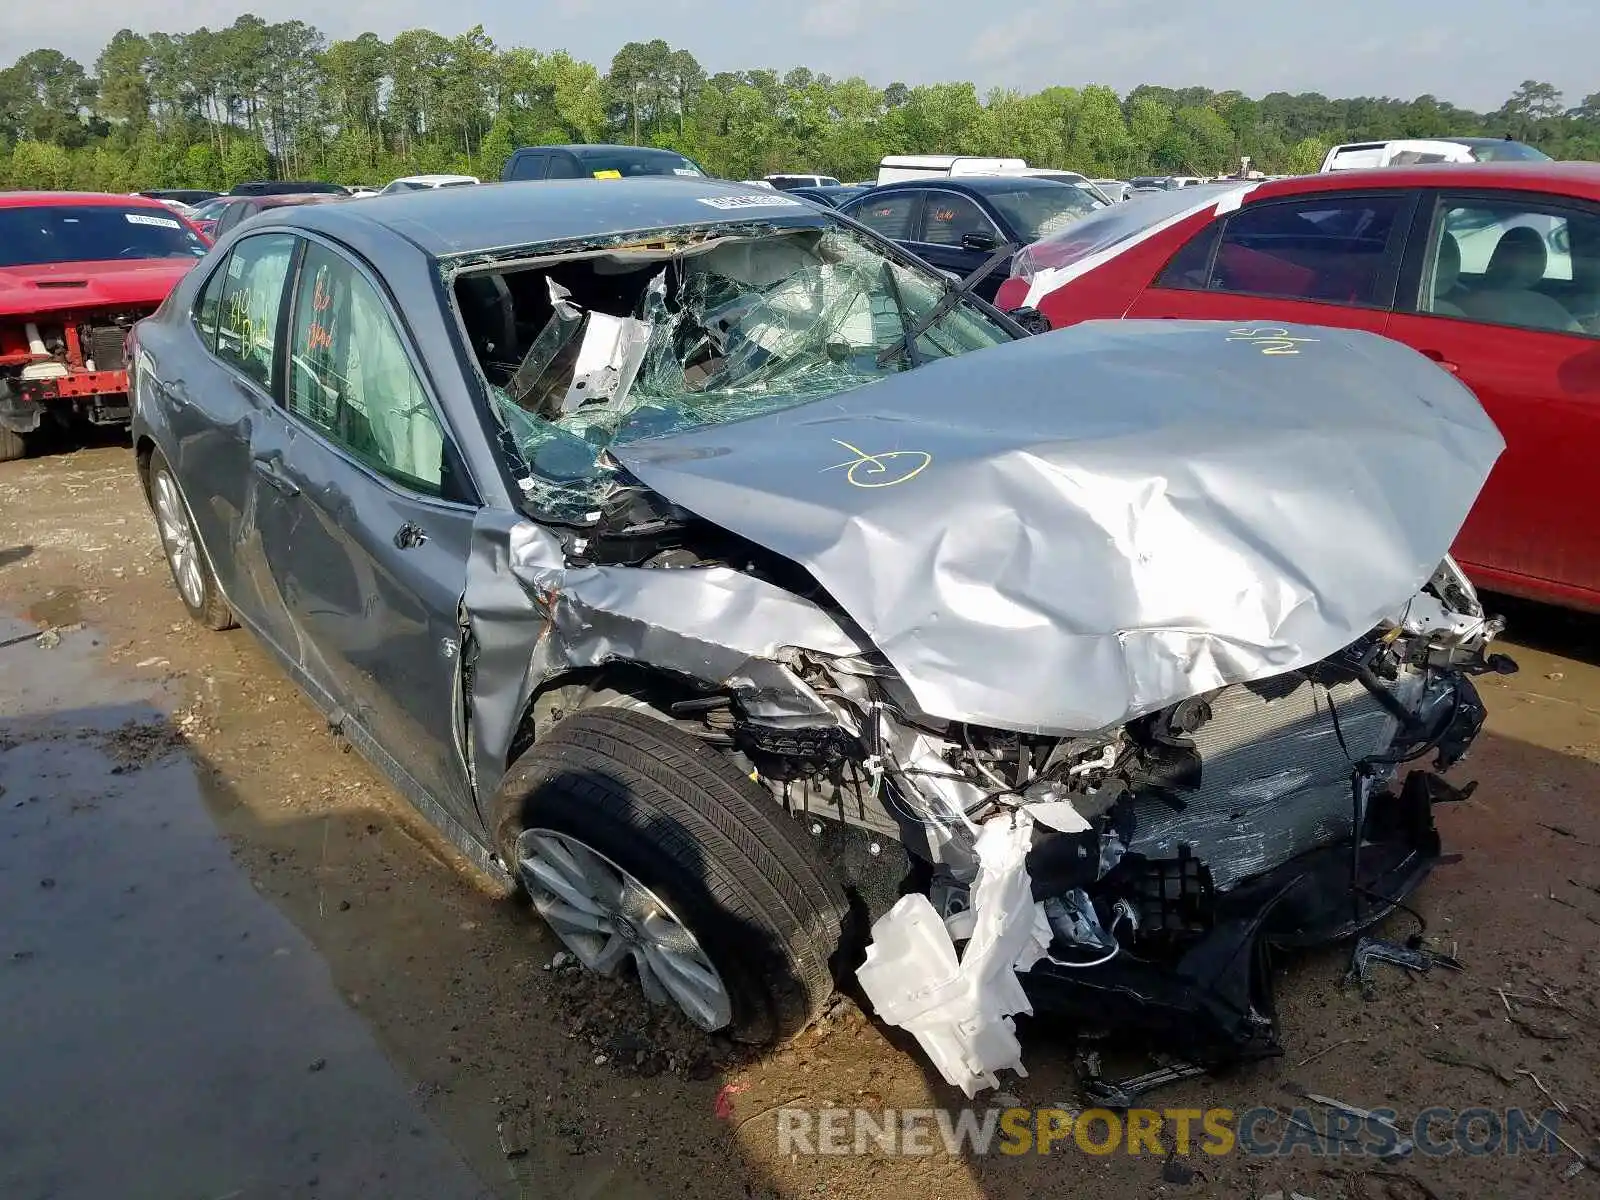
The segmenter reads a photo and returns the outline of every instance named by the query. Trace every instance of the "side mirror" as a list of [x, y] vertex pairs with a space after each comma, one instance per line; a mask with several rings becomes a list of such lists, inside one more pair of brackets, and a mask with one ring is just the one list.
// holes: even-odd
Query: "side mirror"
[[1008, 312], [1007, 315], [1029, 334], [1033, 336], [1051, 331], [1051, 326], [1047, 318], [1035, 308], [1026, 306]]
[[986, 253], [991, 252], [996, 249], [998, 242], [992, 234], [984, 232], [969, 232], [962, 235], [961, 242], [962, 248], [971, 251]]

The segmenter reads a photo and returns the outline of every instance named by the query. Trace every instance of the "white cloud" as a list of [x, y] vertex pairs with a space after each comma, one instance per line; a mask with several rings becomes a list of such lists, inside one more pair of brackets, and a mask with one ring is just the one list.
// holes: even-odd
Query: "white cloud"
[[1574, 101], [1592, 89], [1591, 49], [1600, 34], [1600, 7], [1591, 0], [1545, 0], [1521, 6], [1511, 39], [1462, 38], [1450, 31], [1500, 27], [1503, 15], [1491, 0], [1348, 0], [1342, 5], [1249, 6], [1225, 0], [1015, 0], [1017, 8], [959, 0], [886, 0], [870, 6], [855, 0], [810, 0], [797, 19], [772, 19], [749, 0], [555, 0], [531, 6], [524, 0], [348, 0], [335, 8], [300, 0], [119, 0], [109, 21], [104, 0], [0, 0], [0, 66], [34, 47], [52, 46], [90, 65], [120, 24], [142, 32], [224, 27], [248, 10], [272, 22], [299, 17], [333, 38], [349, 38], [369, 29], [383, 37], [420, 25], [451, 36], [480, 21], [500, 45], [563, 48], [604, 68], [623, 42], [661, 37], [688, 50], [711, 70], [803, 66], [838, 77], [860, 73], [880, 86], [896, 78], [912, 84], [969, 79], [983, 92], [995, 85], [1025, 89], [1102, 82], [1124, 91], [1142, 82], [1240, 89], [1257, 96], [1271, 90], [1410, 97], [1426, 92], [1465, 106], [1493, 110], [1527, 76], [1551, 80]]
[[851, 0], [814, 0], [806, 9], [801, 25], [804, 32], [816, 37], [832, 39], [844, 38], [854, 35], [860, 29], [860, 4]]

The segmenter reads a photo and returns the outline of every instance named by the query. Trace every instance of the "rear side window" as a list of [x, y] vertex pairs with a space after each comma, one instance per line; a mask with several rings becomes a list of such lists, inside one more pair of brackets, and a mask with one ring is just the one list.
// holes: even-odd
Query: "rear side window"
[[288, 409], [366, 465], [412, 490], [436, 496], [442, 492], [444, 440], [440, 424], [412, 365], [389, 310], [371, 283], [347, 260], [318, 244], [309, 245], [298, 277], [290, 333], [289, 378], [285, 396]]
[[915, 221], [922, 197], [918, 193], [911, 192], [867, 199], [846, 209], [848, 214], [863, 225], [892, 240], [910, 240], [913, 236]]
[[1224, 223], [1220, 221], [1214, 221], [1189, 240], [1167, 264], [1156, 283], [1156, 287], [1184, 290], [1203, 290], [1208, 288], [1213, 256]]
[[218, 273], [223, 279], [217, 319], [215, 354], [271, 392], [274, 387], [274, 352], [285, 282], [294, 247], [294, 237], [286, 234], [266, 234], [242, 239], [234, 248], [224, 268]]
[[552, 179], [565, 179], [582, 177], [584, 173], [576, 156], [567, 152], [554, 152], [549, 157], [548, 171], [541, 177]]
[[512, 180], [527, 180], [542, 179], [546, 177], [546, 168], [549, 156], [542, 154], [520, 154], [514, 156], [508, 178]]
[[228, 263], [224, 262], [218, 269], [214, 270], [203, 286], [193, 308], [193, 321], [198, 334], [206, 349], [212, 353], [216, 352], [217, 333], [222, 291], [228, 272]]
[[238, 200], [227, 207], [218, 218], [215, 230], [218, 239], [248, 217], [260, 211], [262, 206], [258, 200]]
[[[1352, 305], [1386, 305], [1390, 299], [1407, 204], [1401, 195], [1325, 196], [1245, 207], [1227, 219], [1208, 270], [1196, 277], [1194, 260], [1169, 265], [1164, 286], [1197, 287], [1238, 294]], [[1165, 282], [1177, 267], [1187, 282]]]

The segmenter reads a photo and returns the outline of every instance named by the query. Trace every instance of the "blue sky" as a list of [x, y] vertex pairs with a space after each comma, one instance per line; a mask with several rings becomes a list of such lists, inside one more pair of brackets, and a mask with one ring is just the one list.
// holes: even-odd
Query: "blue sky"
[[1594, 52], [1600, 41], [1600, 3], [1591, 0], [1291, 0], [1274, 6], [1214, 0], [874, 0], [810, 0], [781, 4], [751, 0], [500, 0], [349, 0], [336, 6], [291, 0], [146, 0], [0, 1], [0, 65], [39, 45], [51, 45], [90, 63], [119, 20], [142, 32], [225, 25], [247, 9], [273, 21], [299, 16], [338, 38], [370, 29], [385, 37], [407, 27], [429, 26], [449, 35], [480, 21], [499, 44], [565, 49], [604, 66], [621, 42], [661, 37], [694, 53], [709, 70], [802, 65], [840, 77], [859, 73], [880, 86], [898, 78], [910, 84], [958, 79], [1032, 89], [1052, 84], [1106, 83], [1122, 93], [1141, 82], [1240, 88], [1255, 96], [1276, 90], [1413, 97], [1426, 92], [1468, 107], [1495, 109], [1524, 78], [1548, 80], [1564, 91], [1569, 106], [1600, 87]]

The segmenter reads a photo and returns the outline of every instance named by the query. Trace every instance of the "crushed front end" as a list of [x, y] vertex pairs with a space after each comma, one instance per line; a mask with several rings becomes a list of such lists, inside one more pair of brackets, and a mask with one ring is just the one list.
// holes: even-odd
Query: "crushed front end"
[[[905, 874], [875, 911], [874, 945], [860, 979], [881, 1016], [915, 1031], [950, 1082], [972, 1092], [1020, 1061], [1009, 1017], [1019, 1011], [1061, 1014], [1082, 1030], [1138, 1029], [1141, 1038], [1186, 1061], [1211, 1065], [1276, 1053], [1277, 1034], [1267, 961], [1270, 951], [1346, 939], [1384, 918], [1414, 890], [1441, 856], [1432, 807], [1468, 794], [1442, 777], [1477, 737], [1485, 715], [1472, 677], [1516, 668], [1490, 649], [1500, 624], [1486, 617], [1471, 586], [1449, 560], [1405, 608], [1336, 655], [1285, 674], [1188, 697], [1115, 728], [1069, 737], [1036, 736], [928, 718], [881, 659], [804, 657], [793, 665], [796, 682], [834, 721], [755, 714], [741, 701], [681, 713], [723, 736], [762, 782], [821, 838], [851, 827], [870, 848], [851, 868], [847, 834], [834, 854], [860, 891], [873, 871]], [[984, 893], [1002, 895], [1021, 886], [1004, 911], [984, 912]], [[1016, 968], [1026, 994], [1006, 997]]]
[[130, 417], [124, 343], [133, 324], [155, 311], [156, 303], [104, 310], [94, 309], [57, 311], [0, 320], [0, 428], [27, 435], [38, 429], [46, 414], [80, 416], [97, 425], [125, 425]]

